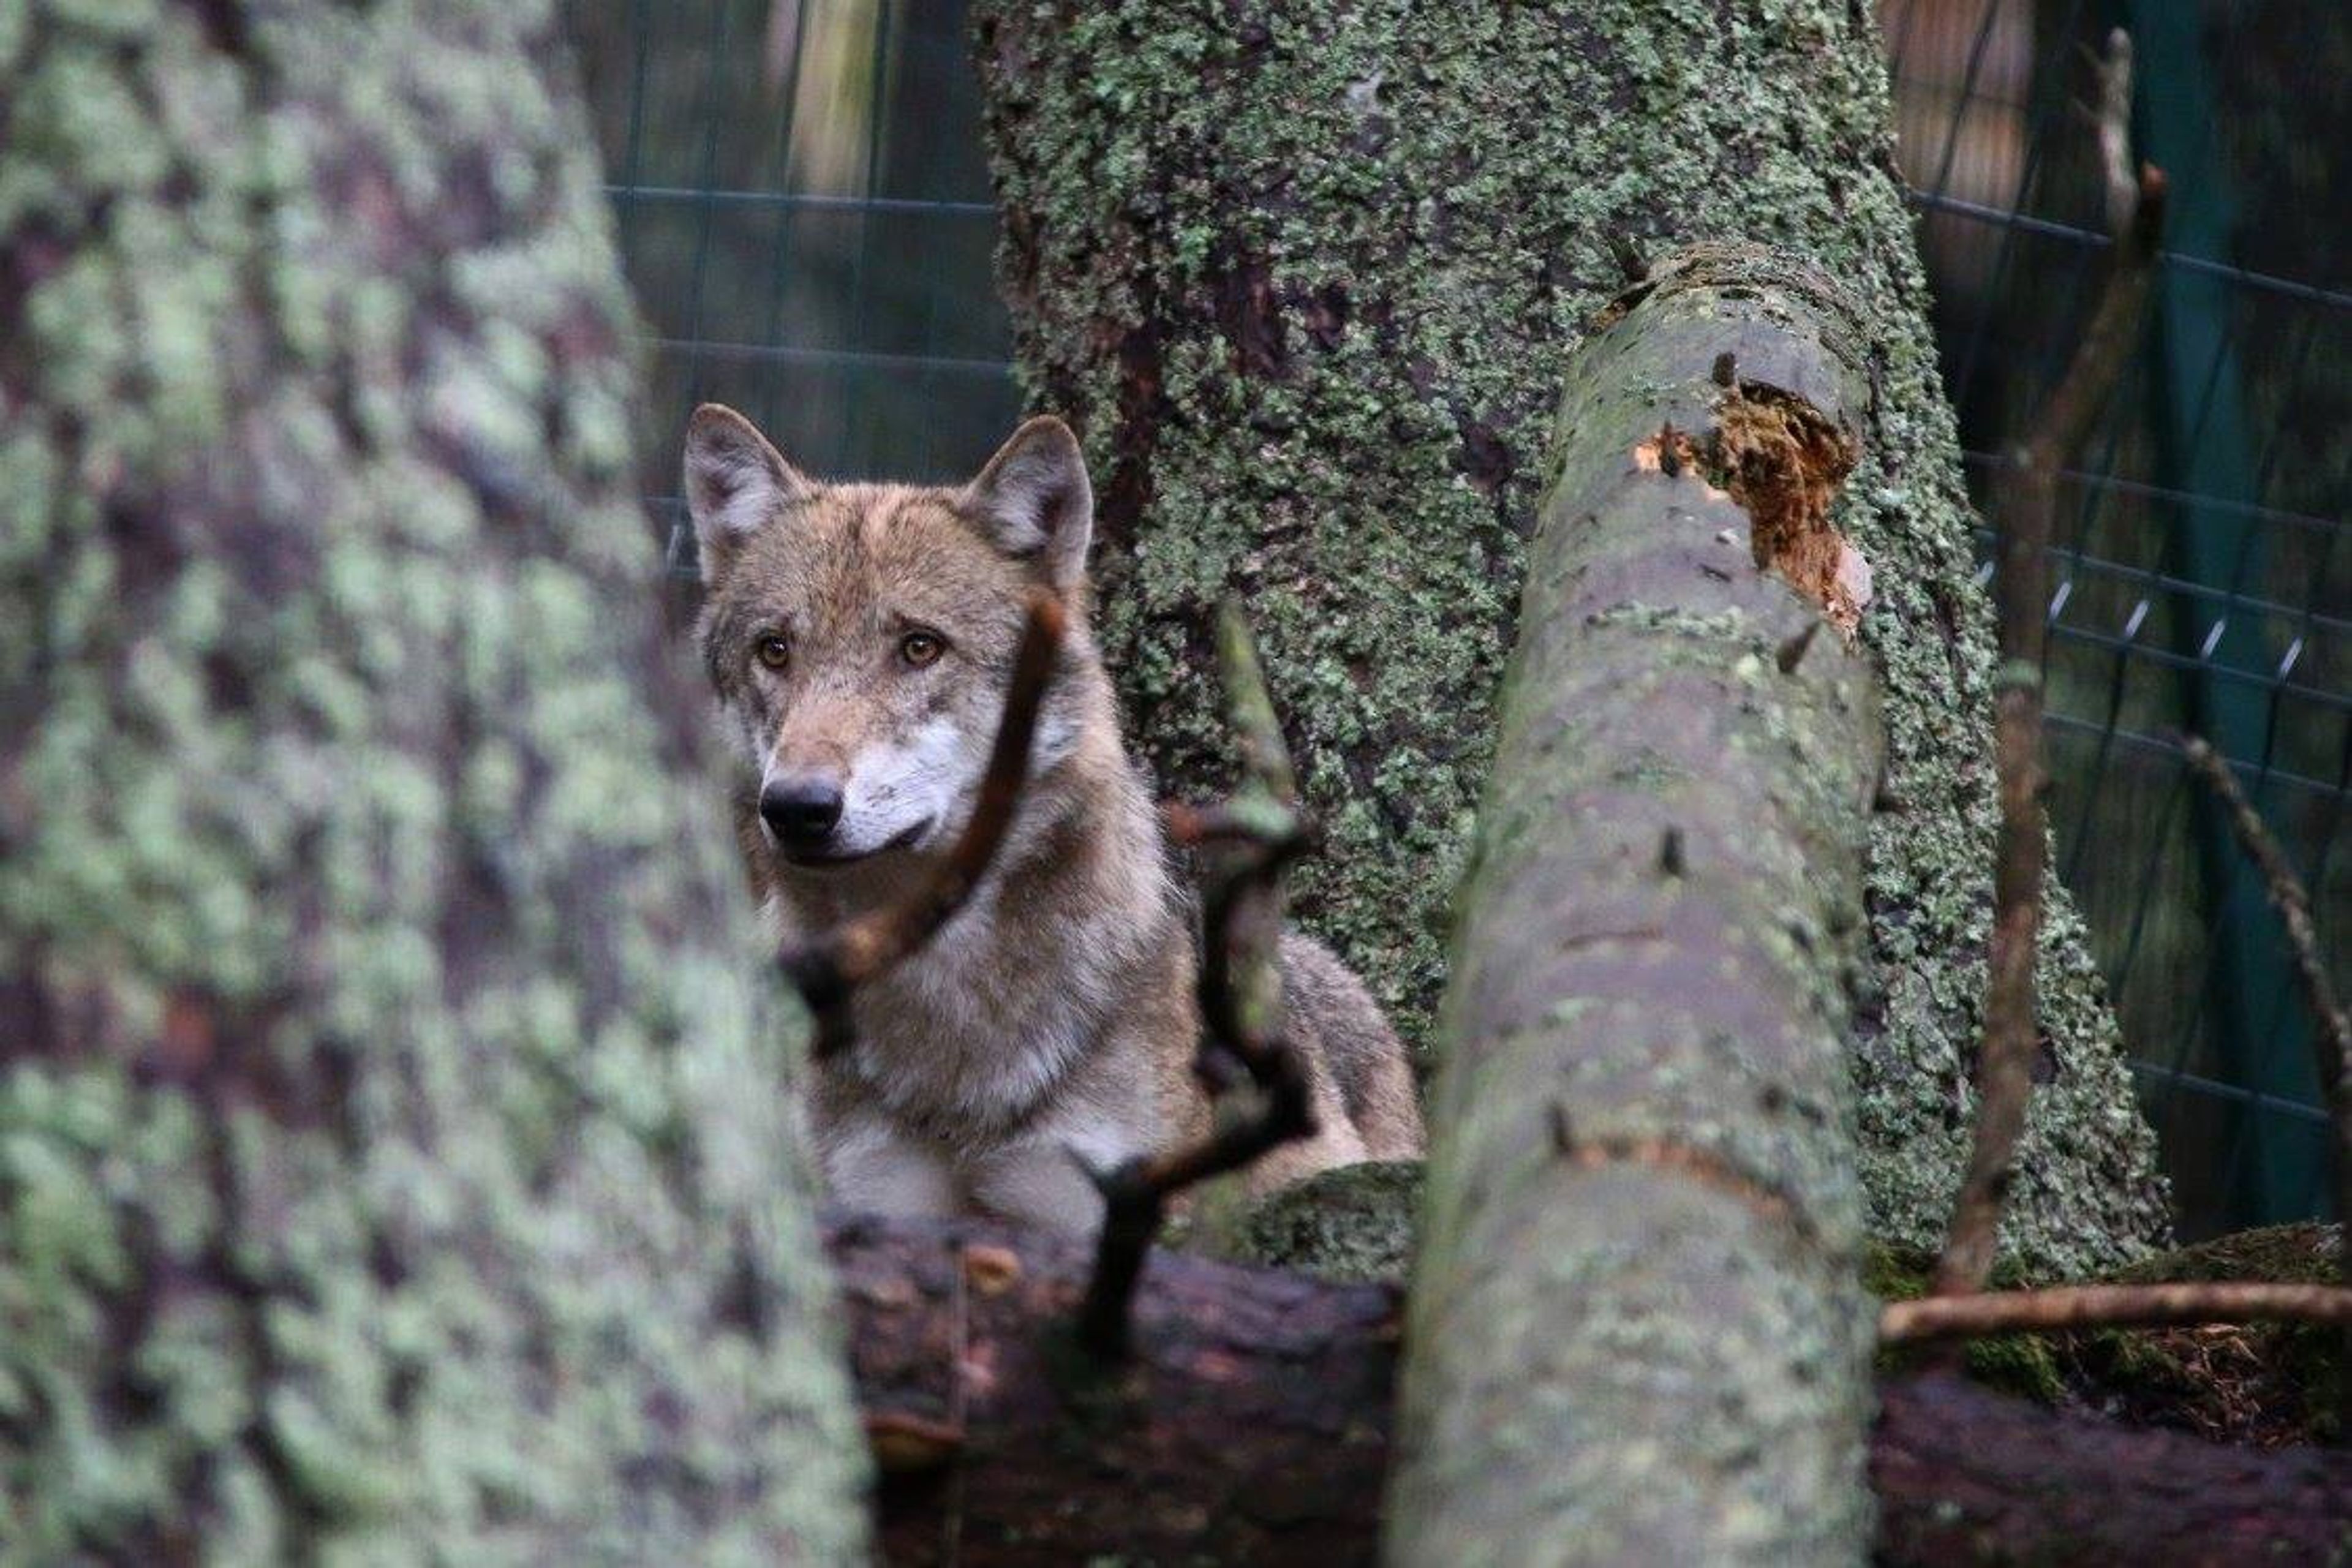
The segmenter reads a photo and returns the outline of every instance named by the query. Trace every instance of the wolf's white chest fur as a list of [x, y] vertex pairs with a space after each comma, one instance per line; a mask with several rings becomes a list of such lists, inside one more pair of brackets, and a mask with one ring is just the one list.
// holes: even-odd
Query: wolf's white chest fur
[[[1026, 1121], [1090, 1050], [1111, 1011], [1111, 975], [1090, 957], [1109, 955], [1122, 944], [1076, 926], [1055, 932], [1024, 931], [1026, 952], [1016, 952], [998, 917], [994, 886], [985, 883], [928, 945], [858, 993], [851, 1002], [856, 1044], [836, 1068], [913, 1133], [959, 1142], [987, 1143]], [[771, 918], [784, 935], [785, 917], [772, 902]]]
[[930, 943], [852, 1003], [859, 1040], [851, 1067], [887, 1107], [932, 1128], [949, 1124], [982, 1135], [1024, 1119], [1083, 1056], [1100, 1025], [1105, 1001], [1099, 978], [1084, 964], [1048, 963], [1008, 951], [991, 899], [975, 898]]
[[1150, 1106], [1135, 1099], [1110, 1104], [1081, 1082], [1113, 1022], [1116, 988], [1110, 970], [1088, 957], [1117, 951], [1117, 941], [1088, 942], [1084, 927], [1046, 936], [1025, 930], [1019, 952], [985, 894], [976, 897], [928, 946], [856, 995], [852, 1004], [856, 1041], [845, 1058], [822, 1068], [834, 1092], [818, 1096], [817, 1144], [828, 1185], [837, 1200], [863, 1208], [905, 1212], [945, 1212], [974, 1205], [1031, 1222], [1073, 1226], [1090, 1223], [1097, 1202], [1077, 1163], [1106, 1168], [1156, 1147], [1161, 1136]]

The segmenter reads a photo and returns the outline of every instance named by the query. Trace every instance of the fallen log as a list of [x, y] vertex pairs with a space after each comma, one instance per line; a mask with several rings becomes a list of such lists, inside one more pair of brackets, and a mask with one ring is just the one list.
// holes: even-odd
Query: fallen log
[[857, 1219], [829, 1231], [849, 1333], [851, 1364], [881, 1475], [880, 1511], [889, 1563], [1074, 1563], [1109, 1552], [1145, 1562], [1272, 1563], [1308, 1552], [1335, 1563], [1372, 1560], [1402, 1319], [1402, 1292], [1384, 1285], [1333, 1285], [1282, 1271], [1243, 1268], [1155, 1249], [1136, 1300], [1130, 1360], [1108, 1364], [1080, 1351], [1072, 1330], [1092, 1263], [1085, 1240], [960, 1224]]
[[[1110, 1372], [1076, 1352], [1068, 1331], [1091, 1261], [1086, 1242], [982, 1225], [856, 1217], [828, 1227], [859, 1398], [882, 1475], [877, 1524], [890, 1563], [1057, 1564], [1113, 1553], [1133, 1562], [1313, 1563], [1324, 1568], [1374, 1560], [1398, 1355], [1402, 1295], [1391, 1286], [1328, 1284], [1302, 1276], [1155, 1251], [1137, 1300], [1133, 1361]], [[2247, 1450], [2045, 1408], [1940, 1374], [1882, 1383], [1869, 1468], [1879, 1503], [1875, 1560], [1894, 1565], [2011, 1561], [2147, 1564], [2325, 1560], [2352, 1542], [2352, 1456], [2312, 1448]]]
[[1939, 1373], [1882, 1385], [1870, 1476], [1880, 1502], [1875, 1561], [1889, 1564], [2063, 1563], [2074, 1568], [2234, 1568], [2252, 1563], [2327, 1563], [2340, 1560], [2352, 1543], [2352, 1456], [2315, 1447], [2258, 1449], [2215, 1445], [2179, 1432], [2134, 1428], [2087, 1415], [2053, 1411]]

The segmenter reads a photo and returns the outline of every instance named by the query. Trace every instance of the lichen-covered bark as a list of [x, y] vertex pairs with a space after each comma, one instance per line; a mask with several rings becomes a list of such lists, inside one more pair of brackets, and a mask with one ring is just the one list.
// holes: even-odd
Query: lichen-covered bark
[[1423, 1164], [1418, 1160], [1365, 1163], [1332, 1168], [1277, 1192], [1251, 1206], [1237, 1227], [1238, 1234], [1223, 1250], [1236, 1260], [1274, 1266], [1330, 1280], [1405, 1282], [1411, 1264], [1416, 1231], [1413, 1222], [1423, 1184]]
[[[1007, 233], [1001, 266], [1032, 399], [1074, 417], [1086, 434], [1101, 498], [1106, 640], [1150, 757], [1171, 789], [1202, 789], [1222, 767], [1206, 616], [1225, 588], [1246, 595], [1330, 850], [1298, 879], [1302, 919], [1339, 944], [1420, 1036], [1442, 977], [1441, 934], [1492, 749], [1494, 704], [1561, 372], [1595, 312], [1623, 280], [1612, 238], [1657, 255], [1672, 241], [1746, 237], [1804, 253], [1853, 289], [1866, 325], [1873, 400], [1869, 436], [1835, 520], [1878, 573], [1863, 636], [1887, 684], [1889, 810], [1872, 831], [1870, 953], [1853, 1033], [1864, 1168], [1874, 1229], [1922, 1246], [1938, 1232], [1964, 1152], [1988, 919], [1993, 792], [1989, 741], [1991, 653], [1948, 409], [1937, 386], [1922, 283], [1891, 149], [1884, 71], [1864, 8], [1829, 0], [1525, 0], [1510, 5], [1427, 0], [980, 0], [978, 43]], [[2058, 896], [2043, 939], [2042, 1020], [2050, 1043], [2006, 1235], [2013, 1253], [2041, 1272], [2079, 1271], [2136, 1252], [2165, 1228], [2163, 1194], [2077, 916]]]
[[[1445, 1004], [1421, 1251], [1415, 1264], [1386, 1547], [1395, 1563], [1858, 1561], [1869, 1537], [1862, 1476], [1873, 1314], [1858, 1272], [1863, 1219], [1846, 1049], [1868, 810], [1883, 741], [1871, 666], [1759, 552], [1807, 533], [1800, 557], [1839, 554], [1838, 541], [1790, 509], [1779, 536], [1720, 484], [1739, 451], [1748, 494], [1827, 496], [1851, 465], [1869, 400], [1858, 323], [1825, 280], [1771, 253], [1705, 247], [1660, 272], [1570, 362], [1559, 410], [1555, 482], [1542, 507]], [[1821, 439], [1783, 444], [1769, 473], [1752, 438], [1761, 408]]]
[[855, 1444], [790, 1124], [787, 1040], [752, 987], [713, 788], [654, 616], [655, 544], [633, 497], [628, 316], [549, 6], [502, 0], [398, 0], [373, 6], [35, 0], [0, 13], [0, 1555], [14, 1561], [856, 1561]]

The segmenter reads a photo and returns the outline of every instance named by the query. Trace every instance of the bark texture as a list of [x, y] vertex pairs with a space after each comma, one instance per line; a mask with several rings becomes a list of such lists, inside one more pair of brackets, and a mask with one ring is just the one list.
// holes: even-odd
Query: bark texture
[[1884, 1388], [1872, 1456], [1871, 1479], [1882, 1503], [1876, 1552], [1879, 1562], [1947, 1564], [2044, 1563], [2120, 1568], [2235, 1568], [2256, 1562], [2337, 1562], [2352, 1550], [2352, 1456], [2314, 1448], [2265, 1450], [2229, 1447], [2174, 1431], [2137, 1430], [2083, 1415], [2048, 1412], [1939, 1374]]
[[[1562, 373], [1591, 319], [1624, 279], [1612, 240], [1657, 256], [1678, 241], [1745, 237], [1802, 253], [1854, 293], [1873, 400], [1862, 454], [1834, 517], [1877, 573], [1862, 637], [1887, 682], [1888, 784], [1869, 855], [1870, 932], [1852, 1045], [1872, 1226], [1911, 1247], [1933, 1245], [1964, 1157], [1990, 900], [1991, 639], [1972, 567], [1951, 416], [1937, 384], [1921, 280], [1891, 146], [1879, 40], [1859, 7], [1822, 0], [1772, 6], [1581, 0], [1464, 6], [1446, 0], [981, 0], [979, 42], [1007, 235], [1000, 264], [1030, 397], [1078, 423], [1097, 472], [1107, 644], [1153, 762], [1171, 791], [1211, 789], [1225, 768], [1207, 641], [1210, 606], [1229, 587], [1245, 595], [1330, 851], [1298, 879], [1301, 918], [1340, 946], [1422, 1037], [1442, 978], [1441, 932], [1493, 750], [1496, 697]], [[2045, 1058], [2004, 1238], [2038, 1273], [2084, 1272], [2137, 1253], [2165, 1230], [2163, 1191], [2077, 916], [2054, 897], [2041, 947]]]
[[[1054, 1564], [1106, 1558], [1159, 1563], [1372, 1563], [1379, 1487], [1389, 1448], [1399, 1298], [1390, 1287], [1309, 1283], [1294, 1275], [1156, 1254], [1140, 1300], [1136, 1364], [1115, 1384], [1087, 1382], [1065, 1340], [1089, 1265], [1084, 1244], [981, 1226], [858, 1220], [836, 1224], [828, 1235], [848, 1313], [859, 1397], [886, 1469], [878, 1507], [882, 1549], [890, 1563]], [[1884, 1383], [1869, 1468], [1879, 1505], [1874, 1560], [1889, 1567], [2003, 1563], [2237, 1564], [2255, 1561], [2322, 1561], [2352, 1545], [2352, 1457], [2310, 1448], [2248, 1450], [2068, 1415], [1942, 1377]]]
[[1861, 1479], [1872, 1338], [1845, 1042], [1852, 1003], [1843, 982], [1862, 921], [1861, 849], [1883, 741], [1870, 663], [1822, 626], [1846, 552], [1824, 521], [1868, 411], [1859, 322], [1820, 275], [1770, 253], [1701, 247], [1634, 290], [1570, 363], [1559, 411], [1556, 479], [1541, 510], [1449, 988], [1390, 1511], [1393, 1562], [1843, 1562], [1861, 1556], [1869, 1523]]
[[1092, 1263], [1085, 1241], [990, 1227], [863, 1219], [836, 1223], [829, 1238], [851, 1324], [851, 1363], [884, 1477], [878, 1512], [885, 1556], [896, 1563], [1003, 1562], [1067, 1564], [1114, 1554], [1129, 1562], [1233, 1563], [1297, 1561], [1304, 1553], [1369, 1563], [1374, 1552], [1402, 1300], [1393, 1286], [1340, 1286], [1155, 1251], [1138, 1298], [1130, 1361], [1114, 1372], [1078, 1352], [1073, 1332]]
[[788, 1116], [789, 1036], [757, 1003], [711, 775], [653, 615], [658, 553], [633, 493], [628, 314], [550, 6], [498, 0], [193, 5], [0, 5], [0, 1554], [25, 1561], [850, 1562], [861, 1555], [855, 1437]]

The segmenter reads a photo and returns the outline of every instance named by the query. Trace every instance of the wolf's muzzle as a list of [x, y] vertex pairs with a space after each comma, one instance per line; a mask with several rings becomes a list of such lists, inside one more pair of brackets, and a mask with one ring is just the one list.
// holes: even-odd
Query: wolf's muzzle
[[844, 795], [838, 784], [818, 774], [778, 779], [764, 785], [759, 800], [760, 815], [781, 844], [788, 849], [815, 849], [824, 847], [843, 815]]

